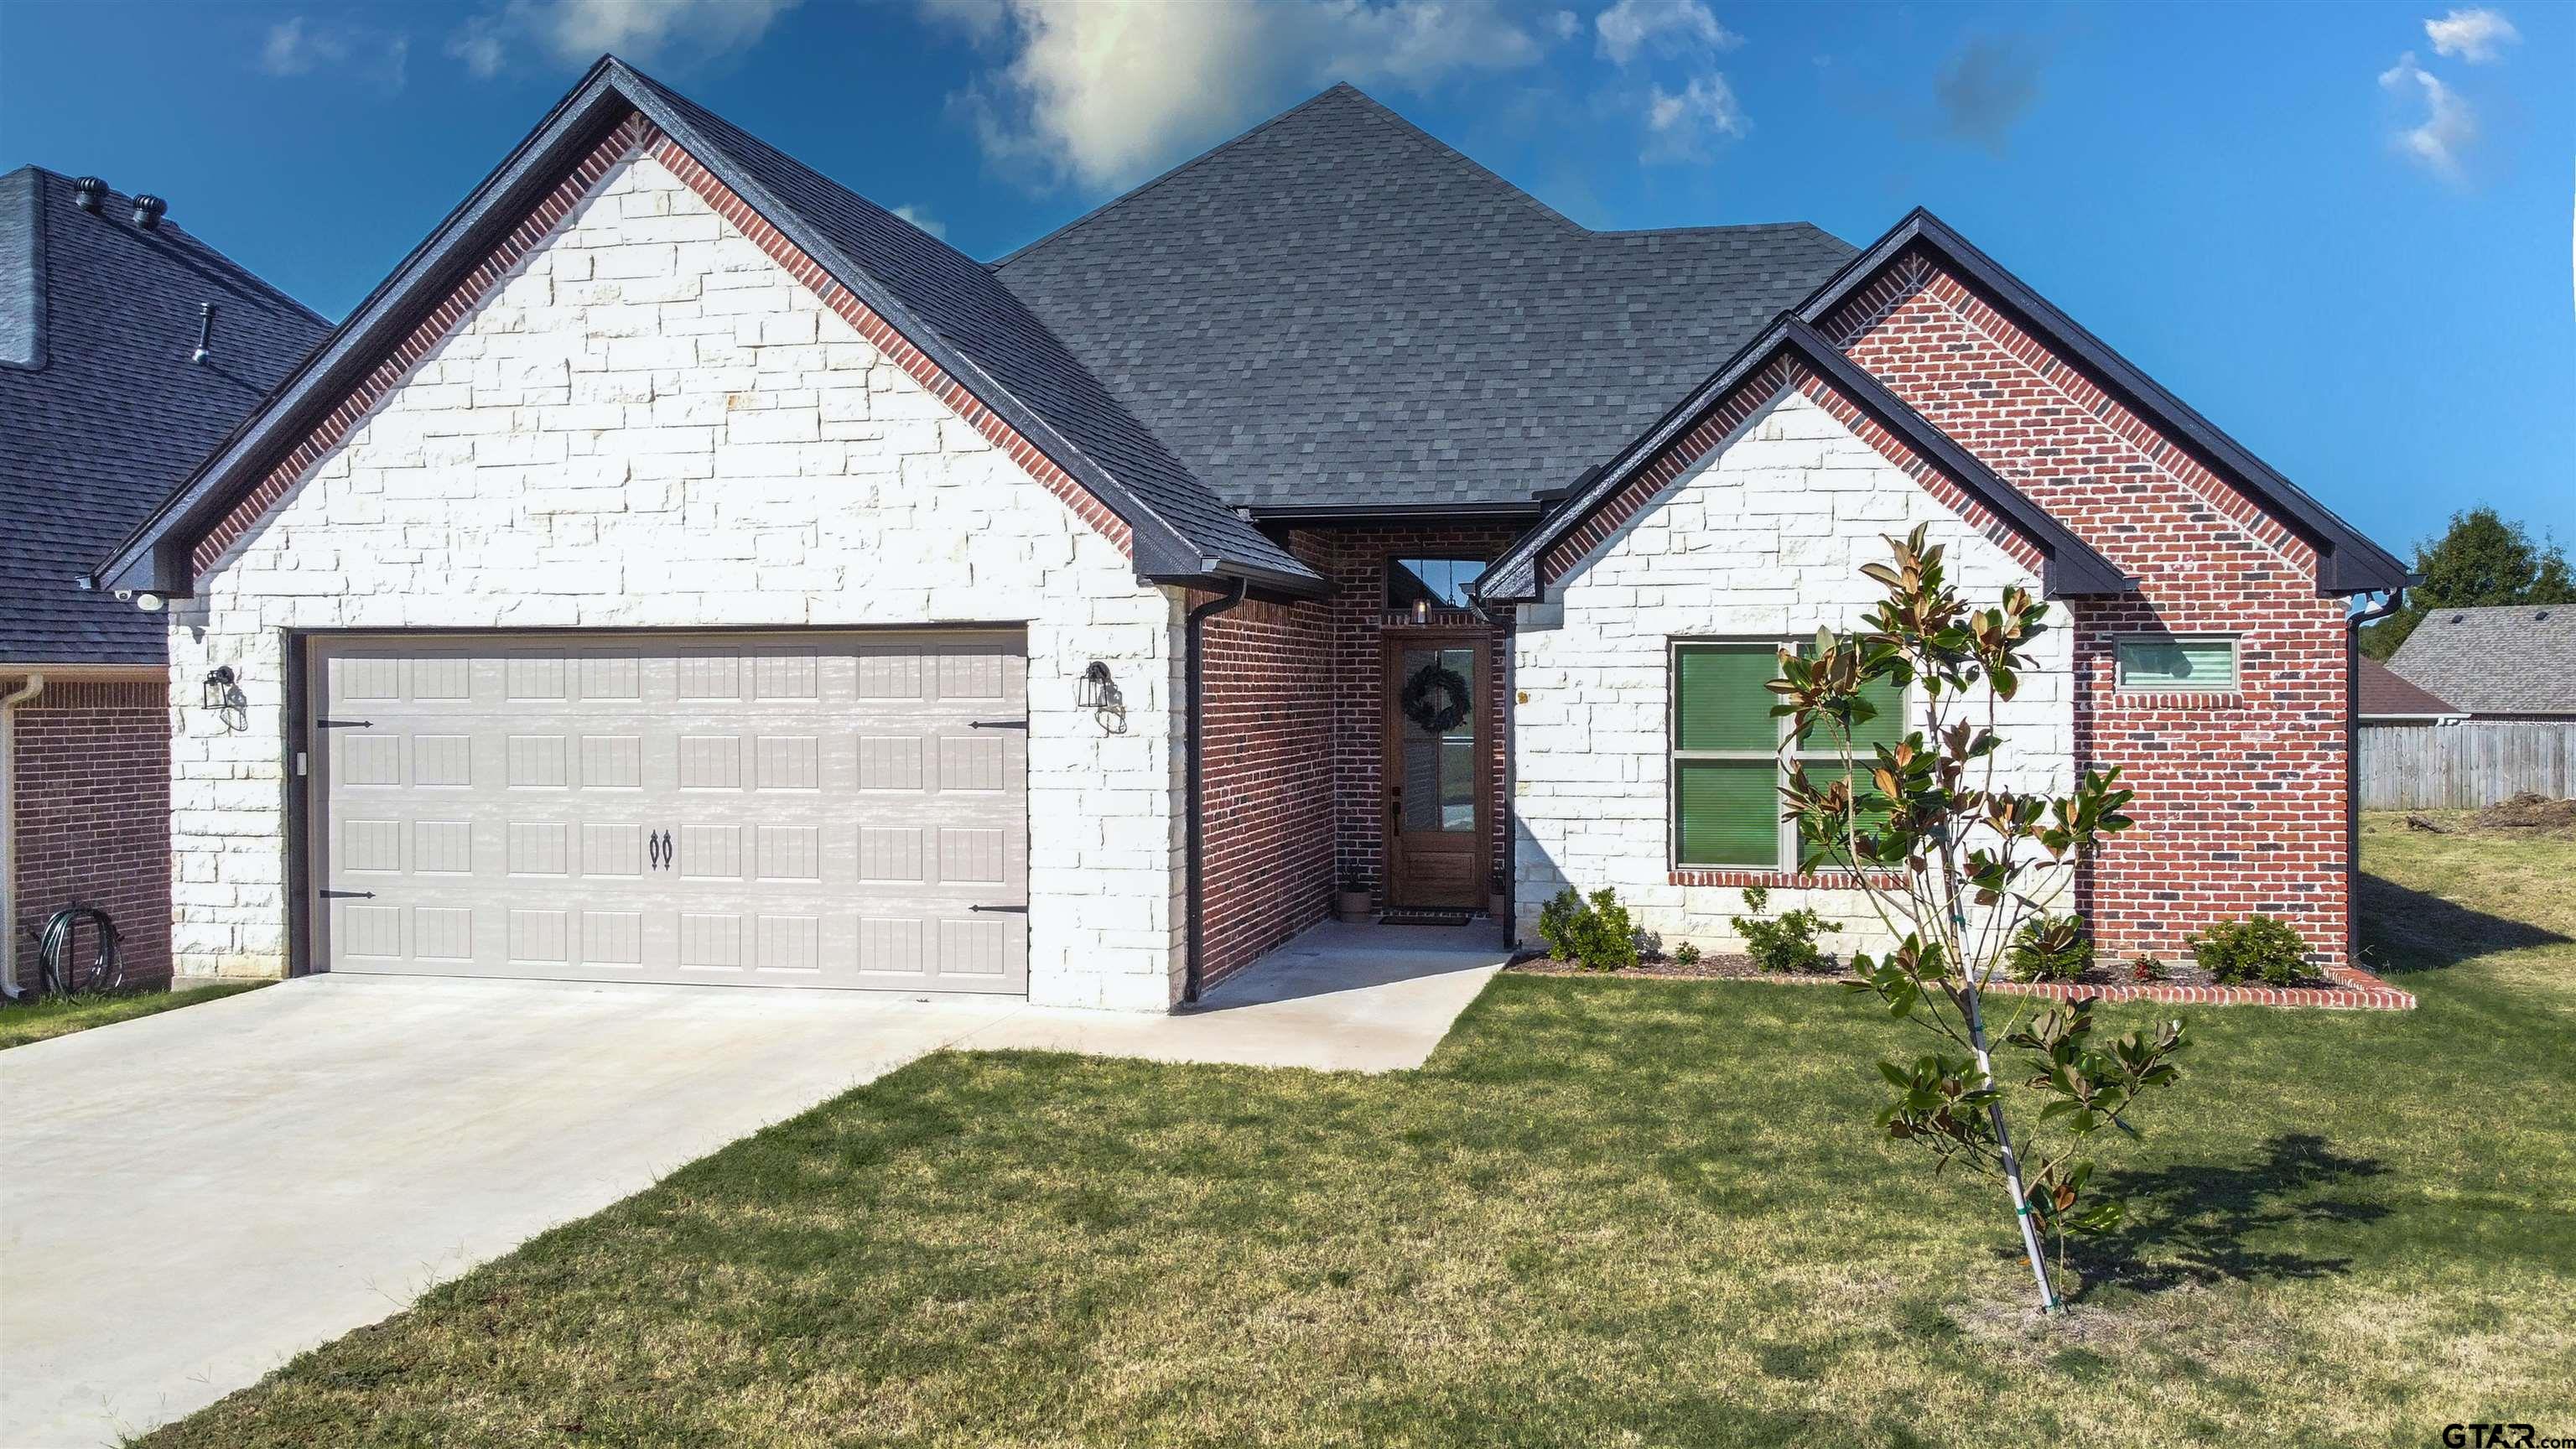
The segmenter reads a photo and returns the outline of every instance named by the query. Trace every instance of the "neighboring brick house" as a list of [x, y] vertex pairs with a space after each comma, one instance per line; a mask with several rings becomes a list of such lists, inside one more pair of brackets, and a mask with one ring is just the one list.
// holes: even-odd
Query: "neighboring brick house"
[[2141, 823], [2081, 886], [2104, 947], [2172, 954], [2199, 923], [2255, 908], [2291, 916], [2329, 962], [2347, 953], [2351, 596], [2402, 588], [2405, 570], [1924, 214], [1861, 252], [1802, 224], [1603, 234], [1576, 226], [1348, 87], [1337, 87], [987, 267], [612, 60], [607, 60], [97, 572], [97, 584], [167, 602], [174, 683], [232, 669], [241, 707], [176, 710], [177, 957], [192, 975], [341, 970], [1003, 991], [1050, 1003], [1165, 1010], [1314, 923], [1345, 876], [1390, 906], [1499, 910], [1523, 932], [1553, 890], [1616, 886], [1653, 931], [1720, 946], [1747, 883], [1849, 917], [1854, 891], [1786, 868], [1759, 685], [1772, 643], [1858, 619], [1882, 535], [1927, 524], [1980, 594], [2017, 583], [2047, 596], [2059, 623], [2014, 714], [2012, 777], [2044, 785], [2111, 761], [2131, 768]]
[[170, 875], [167, 631], [165, 621], [75, 586], [105, 548], [138, 522], [328, 329], [323, 322], [162, 215], [162, 204], [29, 166], [0, 175], [0, 546], [0, 838], [5, 838], [0, 927], [9, 943], [0, 978], [33, 984], [35, 931], [67, 904], [97, 905], [116, 923], [129, 980], [148, 985], [169, 977]]

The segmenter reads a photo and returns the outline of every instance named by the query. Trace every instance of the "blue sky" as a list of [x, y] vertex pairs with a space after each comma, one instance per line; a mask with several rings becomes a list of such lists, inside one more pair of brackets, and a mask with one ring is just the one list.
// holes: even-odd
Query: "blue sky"
[[981, 257], [995, 256], [1337, 79], [1348, 79], [1586, 225], [1622, 228], [1806, 218], [1860, 244], [1924, 203], [2305, 488], [2392, 547], [2407, 549], [2458, 508], [2485, 501], [2576, 546], [2576, 297], [2571, 296], [2571, 182], [2576, 182], [2576, 7], [2556, 3], [2117, 7], [1747, 5], [1698, 0], [517, 0], [385, 5], [7, 0], [0, 4], [0, 166], [34, 162], [168, 197], [173, 217], [331, 317], [355, 302], [510, 149], [601, 49], [614, 49], [723, 114]]

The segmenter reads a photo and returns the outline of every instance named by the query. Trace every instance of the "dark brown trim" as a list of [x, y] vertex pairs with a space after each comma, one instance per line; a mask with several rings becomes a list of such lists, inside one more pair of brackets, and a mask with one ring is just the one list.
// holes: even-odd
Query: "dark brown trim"
[[284, 634], [284, 709], [289, 722], [285, 742], [285, 774], [284, 869], [288, 911], [286, 974], [291, 977], [315, 974], [311, 893], [314, 877], [310, 855], [312, 832], [310, 828], [312, 743], [310, 681], [311, 632], [290, 630]]
[[1398, 672], [1402, 652], [1408, 648], [1462, 645], [1473, 650], [1472, 677], [1476, 689], [1492, 689], [1494, 638], [1488, 627], [1388, 625], [1379, 632], [1380, 801], [1375, 803], [1379, 811], [1380, 856], [1384, 866], [1383, 901], [1390, 908], [1416, 906], [1480, 908], [1489, 902], [1495, 847], [1493, 839], [1493, 701], [1476, 699], [1471, 707], [1475, 818], [1472, 834], [1467, 902], [1406, 899], [1401, 889], [1401, 820], [1390, 807], [1401, 797], [1403, 735], [1398, 707]]

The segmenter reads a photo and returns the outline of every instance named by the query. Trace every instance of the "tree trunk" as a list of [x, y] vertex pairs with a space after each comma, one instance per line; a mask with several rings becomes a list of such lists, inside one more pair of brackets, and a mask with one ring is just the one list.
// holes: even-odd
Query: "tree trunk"
[[[2019, 1230], [2041, 1294], [2043, 1312], [2054, 1312], [2059, 1305], [2027, 1204], [2018, 1159], [2015, 1155], [2000, 1102], [1989, 1102], [1988, 1109]], [[1982, 1020], [1981, 993], [1973, 980], [1963, 982], [1967, 1022], [1979, 1071], [1989, 1089], [1997, 1086]]]

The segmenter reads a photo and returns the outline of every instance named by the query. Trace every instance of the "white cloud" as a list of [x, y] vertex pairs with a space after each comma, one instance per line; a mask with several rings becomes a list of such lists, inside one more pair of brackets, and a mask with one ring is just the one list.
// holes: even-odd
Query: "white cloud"
[[1646, 105], [1647, 144], [1641, 157], [1648, 162], [1705, 160], [1717, 138], [1740, 138], [1751, 128], [1726, 77], [1714, 72], [1691, 78], [1680, 92], [1668, 92], [1659, 85], [1649, 87]]
[[508, 0], [500, 9], [471, 16], [451, 36], [444, 50], [481, 78], [498, 73], [520, 49], [533, 49], [542, 60], [568, 65], [586, 63], [606, 51], [640, 63], [670, 51], [701, 59], [748, 47], [760, 40], [772, 23], [800, 0]]
[[2420, 93], [2426, 111], [2422, 123], [2399, 131], [2394, 139], [2399, 151], [2446, 179], [2459, 179], [2463, 153], [2478, 137], [2478, 125], [2474, 112], [2464, 98], [2419, 66], [2414, 52], [2408, 52], [2378, 78], [2383, 89], [2400, 96], [2413, 92]]
[[463, 62], [470, 73], [479, 78], [489, 78], [501, 71], [507, 56], [507, 44], [498, 18], [490, 16], [470, 16], [444, 46], [446, 54]]
[[1582, 31], [1581, 17], [1571, 10], [1558, 10], [1549, 20], [1556, 39], [1569, 41]]
[[322, 72], [344, 72], [358, 75], [385, 89], [400, 90], [407, 81], [409, 34], [361, 27], [312, 23], [304, 16], [294, 16], [273, 26], [264, 38], [258, 63], [261, 70], [278, 77], [296, 77]]
[[1621, 0], [1595, 17], [1600, 52], [1616, 63], [1625, 66], [1650, 45], [1659, 51], [1700, 54], [1732, 49], [1743, 43], [1743, 38], [1723, 26], [1701, 0]]
[[2424, 20], [2423, 28], [2438, 55], [2479, 64], [2500, 59], [2501, 47], [2520, 42], [2519, 33], [2509, 20], [2497, 11], [2483, 8], [2450, 10], [2444, 18]]
[[931, 215], [923, 208], [914, 204], [903, 204], [891, 209], [892, 214], [936, 238], [946, 239], [947, 231], [946, 225]]
[[1417, 87], [1463, 73], [1522, 67], [1540, 58], [1542, 44], [1496, 0], [921, 0], [922, 13], [1007, 56], [951, 100], [972, 121], [989, 156], [1040, 185], [1069, 180], [1089, 189], [1135, 181], [1197, 143], [1212, 141], [1296, 91], [1336, 79]]

